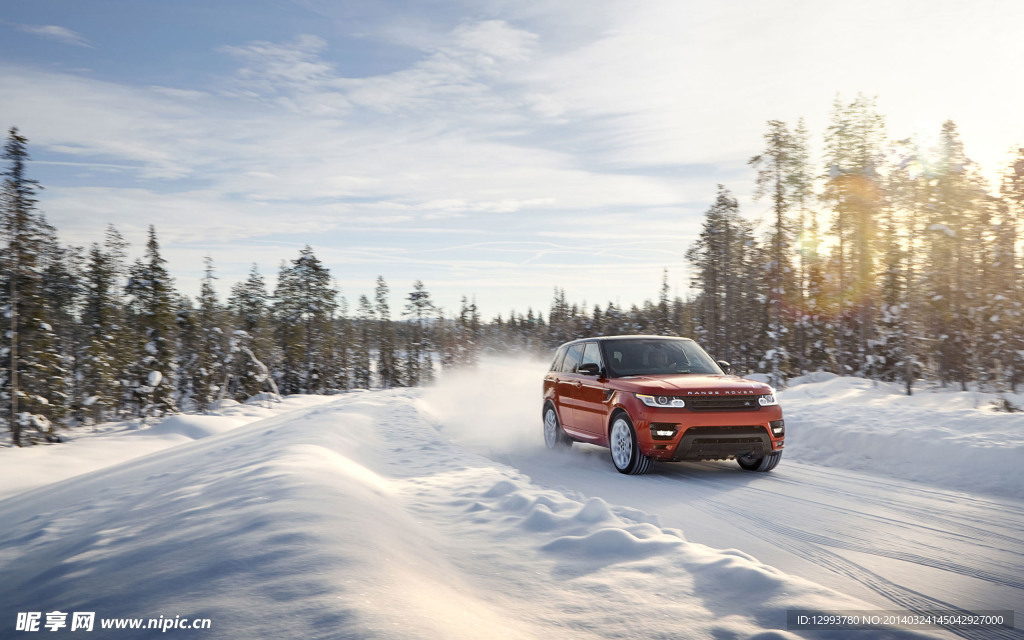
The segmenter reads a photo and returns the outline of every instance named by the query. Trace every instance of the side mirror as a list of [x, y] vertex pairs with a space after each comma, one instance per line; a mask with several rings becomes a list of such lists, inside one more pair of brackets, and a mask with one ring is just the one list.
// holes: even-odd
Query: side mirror
[[577, 373], [592, 376], [596, 376], [600, 374], [600, 366], [596, 363], [586, 363], [577, 367]]
[[732, 374], [732, 368], [730, 363], [726, 361], [718, 360], [717, 363], [723, 371], [727, 374]]

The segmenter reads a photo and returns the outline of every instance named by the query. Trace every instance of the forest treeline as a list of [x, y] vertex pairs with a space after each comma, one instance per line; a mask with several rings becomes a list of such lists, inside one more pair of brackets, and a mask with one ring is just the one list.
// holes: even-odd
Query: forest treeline
[[[763, 372], [781, 387], [786, 379], [806, 372], [823, 371], [902, 383], [909, 395], [917, 381], [1014, 393], [1024, 380], [1024, 282], [1019, 228], [1024, 218], [1024, 148], [1004, 166], [997, 185], [988, 184], [979, 165], [968, 158], [954, 121], [946, 121], [932, 139], [889, 139], [875, 100], [861, 95], [846, 103], [837, 97], [831, 112], [820, 163], [811, 161], [809, 133], [802, 119], [794, 125], [775, 120], [767, 122], [762, 152], [749, 160], [757, 175], [753, 197], [769, 214], [757, 224], [741, 212], [737, 198], [721, 184], [703, 220], [699, 236], [685, 254], [693, 275], [689, 297], [670, 297], [666, 279], [659, 298], [627, 311], [611, 306], [586, 309], [567, 305], [557, 291], [551, 310], [549, 333], [552, 343], [571, 336], [622, 332], [676, 334], [695, 338], [716, 358], [728, 360], [739, 373]], [[1003, 394], [1002, 409], [1016, 409]]]
[[2, 202], [3, 257], [0, 261], [0, 306], [6, 326], [0, 349], [0, 419], [18, 445], [59, 438], [60, 427], [187, 410], [206, 410], [223, 397], [241, 401], [260, 393], [330, 393], [359, 388], [414, 386], [431, 381], [438, 368], [472, 365], [482, 350], [523, 351], [540, 354], [573, 337], [638, 333], [690, 336], [741, 373], [764, 372], [779, 386], [789, 377], [818, 370], [904, 383], [909, 394], [917, 380], [1014, 392], [1024, 376], [1024, 300], [1018, 224], [1024, 216], [1024, 150], [1003, 170], [1000, 185], [986, 184], [979, 166], [968, 159], [954, 123], [946, 121], [931, 144], [919, 139], [889, 140], [874, 101], [861, 95], [849, 102], [836, 99], [824, 140], [824, 158], [814, 166], [805, 125], [768, 121], [763, 151], [749, 161], [757, 173], [754, 196], [770, 215], [758, 225], [741, 213], [737, 199], [721, 184], [701, 224], [699, 237], [682, 256], [693, 272], [691, 294], [671, 296], [666, 275], [657, 297], [632, 306], [572, 304], [557, 286], [547, 312], [515, 311], [483, 321], [475, 303], [463, 296], [459, 309], [448, 312], [435, 305], [424, 283], [414, 282], [400, 309], [391, 310], [389, 284], [379, 276], [372, 295], [346, 300], [310, 246], [282, 264], [272, 287], [256, 267], [221, 300], [216, 292], [214, 263], [208, 256], [198, 298], [177, 293], [152, 226], [141, 258], [129, 262], [129, 245], [112, 225], [102, 241], [87, 247], [63, 246], [37, 206], [38, 183], [28, 175], [28, 140], [12, 127], [5, 142]]
[[849, 103], [836, 99], [825, 135], [822, 164], [814, 167], [808, 152], [808, 134], [801, 120], [794, 128], [781, 121], [768, 121], [763, 151], [749, 161], [757, 171], [755, 197], [769, 208], [766, 234], [758, 238], [728, 191], [721, 187], [705, 218], [701, 236], [687, 254], [695, 273], [686, 328], [719, 355], [739, 363], [742, 369], [766, 371], [777, 381], [802, 372], [821, 370], [903, 383], [911, 394], [914, 382], [922, 378], [967, 389], [970, 382], [992, 391], [1016, 390], [1024, 375], [1024, 291], [1018, 229], [1024, 214], [1024, 148], [1003, 167], [998, 185], [987, 184], [979, 165], [968, 158], [954, 121], [946, 121], [930, 142], [919, 138], [890, 140], [874, 100], [860, 95]]

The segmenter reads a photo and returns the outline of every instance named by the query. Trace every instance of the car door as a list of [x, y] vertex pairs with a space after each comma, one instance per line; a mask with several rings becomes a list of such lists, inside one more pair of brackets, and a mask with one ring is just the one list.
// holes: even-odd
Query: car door
[[584, 350], [584, 343], [570, 345], [562, 362], [555, 381], [556, 387], [556, 406], [561, 424], [564, 430], [570, 431], [574, 430], [575, 418], [573, 409], [575, 404], [575, 391], [579, 377], [575, 372], [582, 358]]
[[[603, 364], [598, 342], [586, 342], [581, 362], [577, 366], [577, 374], [574, 383], [574, 401], [573, 405], [574, 427], [596, 440], [605, 437], [605, 429], [607, 405], [605, 404], [606, 392], [606, 370]], [[580, 372], [581, 368], [589, 364], [596, 365], [599, 373], [590, 375]]]

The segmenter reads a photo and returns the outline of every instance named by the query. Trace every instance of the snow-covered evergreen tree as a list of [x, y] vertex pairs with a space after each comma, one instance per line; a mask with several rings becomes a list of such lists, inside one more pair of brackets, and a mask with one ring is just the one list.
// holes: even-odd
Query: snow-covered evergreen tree
[[341, 296], [340, 299], [338, 319], [338, 359], [339, 367], [338, 387], [347, 391], [353, 387], [354, 374], [353, 369], [353, 346], [357, 329], [355, 321], [351, 314], [351, 309], [347, 297]]
[[352, 333], [353, 342], [352, 351], [352, 369], [353, 383], [356, 388], [369, 389], [372, 383], [372, 375], [371, 354], [375, 344], [376, 314], [374, 307], [367, 296], [361, 294], [356, 313], [356, 327]]
[[68, 406], [68, 372], [59, 352], [54, 326], [53, 308], [46, 289], [47, 256], [56, 242], [53, 231], [36, 209], [38, 182], [27, 176], [28, 140], [14, 128], [10, 128], [2, 157], [10, 163], [3, 174], [0, 208], [4, 238], [3, 267], [5, 275], [5, 317], [9, 324], [1, 347], [8, 365], [4, 379], [3, 398], [8, 409], [4, 416], [16, 446], [56, 438], [56, 421], [65, 417]]
[[124, 316], [120, 298], [121, 272], [118, 267], [124, 256], [112, 255], [102, 244], [94, 243], [89, 251], [84, 273], [85, 287], [81, 316], [83, 331], [83, 340], [78, 357], [81, 382], [81, 412], [83, 417], [92, 422], [102, 422], [114, 416], [120, 407], [122, 396], [121, 373], [125, 363], [120, 361], [118, 347], [128, 341], [124, 333]]
[[315, 255], [308, 244], [290, 266], [282, 265], [274, 295], [274, 312], [279, 343], [283, 351], [281, 389], [285, 393], [326, 393], [330, 388], [330, 380], [333, 376], [332, 329], [333, 315], [336, 309], [336, 291], [333, 287], [330, 274]]
[[259, 272], [257, 265], [253, 264], [247, 279], [232, 286], [227, 306], [234, 328], [228, 341], [230, 354], [230, 375], [228, 395], [238, 401], [243, 401], [263, 391], [266, 383], [265, 363], [271, 361], [274, 350], [269, 318], [269, 297], [263, 276]]
[[713, 356], [730, 362], [737, 371], [756, 370], [765, 352], [757, 336], [764, 336], [767, 297], [762, 287], [766, 275], [759, 272], [764, 262], [758, 251], [750, 224], [741, 217], [737, 201], [726, 187], [719, 185], [716, 200], [707, 211], [700, 236], [686, 254], [694, 269], [692, 284], [699, 293], [694, 301], [694, 336]]
[[214, 279], [212, 258], [206, 256], [204, 274], [196, 307], [188, 298], [182, 298], [178, 305], [177, 320], [179, 331], [179, 347], [180, 359], [178, 369], [179, 396], [181, 405], [186, 408], [202, 411], [209, 410], [221, 396], [221, 392], [230, 381], [231, 361], [235, 354], [229, 349], [228, 336], [223, 327], [227, 326], [226, 313], [219, 304], [213, 284]]
[[176, 387], [177, 377], [177, 335], [175, 305], [176, 296], [172, 279], [166, 268], [166, 261], [161, 256], [155, 228], [151, 224], [143, 258], [136, 261], [130, 269], [126, 292], [128, 296], [128, 321], [135, 326], [140, 339], [131, 368], [133, 376], [129, 383], [134, 392], [138, 414], [144, 417], [150, 415], [164, 415], [178, 410]]
[[375, 314], [377, 321], [376, 337], [377, 341], [377, 373], [381, 387], [388, 388], [402, 384], [396, 362], [395, 331], [390, 315], [390, 308], [388, 300], [389, 289], [383, 276], [377, 276], [375, 292]]
[[428, 323], [434, 308], [430, 295], [422, 281], [418, 280], [413, 283], [413, 290], [409, 293], [403, 315], [409, 318], [410, 324], [410, 337], [406, 357], [406, 381], [409, 386], [416, 386], [430, 382], [433, 378], [433, 367], [431, 354], [434, 349], [433, 341], [430, 336]]
[[826, 137], [826, 168], [823, 200], [831, 206], [833, 215], [831, 233], [837, 243], [832, 251], [831, 274], [836, 306], [836, 359], [843, 374], [872, 374], [867, 369], [867, 356], [874, 329], [875, 277], [876, 273], [875, 254], [878, 242], [879, 221], [884, 197], [881, 181], [882, 148], [885, 140], [884, 121], [876, 109], [874, 100], [859, 94], [851, 103], [836, 99]]
[[[457, 354], [455, 359], [458, 366], [474, 366], [478, 361], [480, 350], [482, 346], [480, 342], [481, 332], [480, 315], [475, 301], [471, 302], [462, 295], [459, 316], [456, 321], [456, 334]], [[531, 316], [528, 322], [534, 322]]]
[[944, 383], [955, 381], [965, 390], [968, 378], [973, 377], [974, 369], [971, 361], [973, 328], [978, 319], [972, 312], [976, 307], [977, 265], [976, 253], [981, 211], [987, 204], [977, 175], [965, 152], [955, 124], [948, 120], [942, 128], [932, 171], [926, 232], [928, 263], [925, 275], [929, 299], [927, 308], [930, 335], [938, 340], [935, 347], [939, 379]]
[[770, 120], [764, 138], [765, 148], [762, 153], [751, 158], [750, 162], [758, 171], [754, 196], [755, 200], [768, 196], [771, 202], [772, 212], [771, 230], [768, 243], [770, 247], [769, 261], [766, 266], [768, 289], [768, 322], [767, 331], [770, 347], [764, 355], [773, 385], [781, 388], [784, 375], [792, 373], [789, 369], [790, 337], [790, 318], [784, 317], [787, 306], [787, 293], [791, 294], [797, 292], [790, 257], [793, 233], [789, 217], [789, 212], [793, 199], [792, 195], [795, 142], [786, 124], [777, 120]]

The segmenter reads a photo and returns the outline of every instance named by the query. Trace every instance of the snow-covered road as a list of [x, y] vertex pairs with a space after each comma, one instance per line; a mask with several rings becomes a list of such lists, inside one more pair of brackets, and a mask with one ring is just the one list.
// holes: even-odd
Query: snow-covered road
[[[131, 460], [122, 446], [109, 467], [28, 489], [0, 501], [0, 637], [15, 636], [17, 612], [96, 611], [96, 637], [158, 637], [161, 630], [99, 630], [99, 618], [209, 618], [210, 631], [172, 629], [166, 633], [217, 638], [759, 638], [1024, 638], [1020, 630], [833, 632], [786, 630], [786, 610], [1024, 609], [1024, 502], [1014, 496], [953, 490], [866, 472], [786, 460], [771, 474], [742, 473], [734, 463], [658, 465], [648, 476], [628, 477], [615, 473], [603, 449], [580, 445], [563, 454], [548, 452], [541, 443], [536, 365], [502, 362], [466, 377], [453, 376], [431, 389], [348, 394], [319, 404], [297, 402], [269, 414], [252, 409], [246, 426], [235, 410], [230, 430], [218, 430], [207, 415], [199, 432], [182, 415], [156, 429], [192, 434], [155, 453], [150, 442]], [[92, 459], [96, 448], [82, 440], [32, 453], [41, 465], [54, 450], [53, 464], [67, 465], [77, 449]], [[0, 485], [16, 464], [24, 452], [0, 449]], [[812, 404], [796, 400], [786, 420], [812, 417]], [[48, 637], [78, 637], [81, 632], [41, 630]]]
[[611, 475], [606, 450], [588, 446], [555, 460], [543, 453], [496, 455], [496, 459], [522, 471], [542, 486], [567, 488], [583, 496], [599, 496], [611, 503], [631, 506], [659, 516], [660, 525], [684, 530], [688, 540], [713, 546], [738, 548], [775, 567], [870, 602], [882, 609], [1024, 609], [1024, 503], [1007, 499], [974, 496], [861, 473], [793, 463], [783, 465], [765, 477], [742, 472], [734, 463], [690, 463], [658, 465], [648, 476], [627, 481]]
[[[825, 375], [781, 393], [789, 433], [787, 454], [779, 468], [768, 474], [743, 473], [734, 462], [656, 464], [646, 477], [623, 477], [613, 471], [607, 449], [577, 443], [569, 453], [548, 452], [539, 440], [535, 382], [544, 363], [492, 361], [487, 375], [460, 378], [457, 385], [443, 384], [426, 392], [427, 410], [435, 413], [440, 430], [479, 453], [524, 473], [536, 484], [580, 497], [594, 497], [657, 515], [660, 526], [681, 529], [689, 540], [715, 547], [739, 549], [772, 566], [861, 599], [880, 609], [938, 610], [1024, 610], [1024, 468], [1024, 415], [989, 412], [983, 394], [923, 390], [908, 399], [898, 386]], [[474, 399], [491, 395], [485, 388], [497, 378], [505, 401], [496, 405]], [[1018, 632], [995, 632], [984, 637], [1023, 638]], [[504, 432], [499, 438], [480, 437], [496, 426]], [[959, 635], [979, 638], [976, 632]]]

